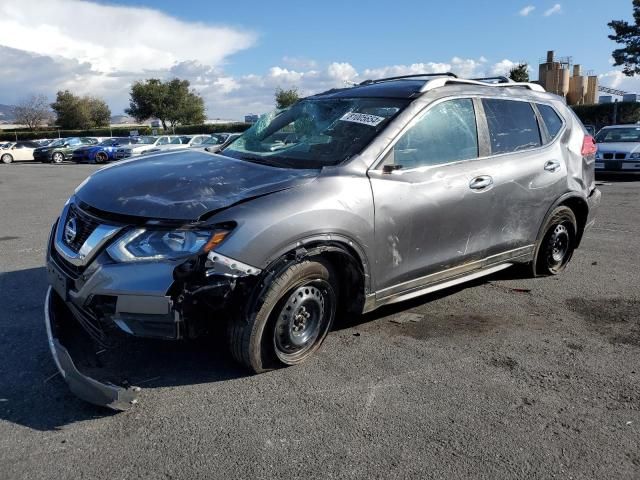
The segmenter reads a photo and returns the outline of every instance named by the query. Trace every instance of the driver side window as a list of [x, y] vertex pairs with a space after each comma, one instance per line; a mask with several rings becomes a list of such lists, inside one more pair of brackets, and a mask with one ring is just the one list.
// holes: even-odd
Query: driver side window
[[405, 132], [395, 145], [384, 163], [400, 165], [405, 169], [436, 165], [477, 158], [478, 154], [478, 137], [474, 106], [472, 99], [455, 99], [442, 102], [427, 110], [417, 122]]

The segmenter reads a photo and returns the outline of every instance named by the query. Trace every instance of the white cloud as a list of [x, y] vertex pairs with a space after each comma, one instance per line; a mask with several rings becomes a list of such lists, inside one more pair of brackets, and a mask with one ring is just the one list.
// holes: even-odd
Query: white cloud
[[524, 7], [519, 11], [519, 15], [525, 17], [529, 15], [534, 11], [536, 7], [532, 5], [529, 5]]
[[493, 65], [491, 69], [491, 74], [498, 76], [508, 76], [511, 69], [518, 65], [518, 62], [514, 62], [508, 59], [505, 59]]
[[632, 93], [640, 93], [640, 78], [635, 76], [633, 77], [629, 77], [619, 70], [613, 70], [598, 76], [600, 85]]
[[104, 73], [123, 71], [140, 72], [147, 70], [169, 68], [179, 61], [194, 60], [211, 65], [221, 65], [226, 57], [240, 50], [250, 47], [255, 41], [255, 35], [235, 28], [182, 21], [156, 10], [145, 8], [105, 5], [79, 0], [0, 0], [0, 45], [15, 48], [42, 55], [55, 56], [89, 63], [94, 71]]
[[562, 8], [561, 4], [555, 4], [544, 12], [544, 16], [548, 17], [553, 15], [562, 13]]

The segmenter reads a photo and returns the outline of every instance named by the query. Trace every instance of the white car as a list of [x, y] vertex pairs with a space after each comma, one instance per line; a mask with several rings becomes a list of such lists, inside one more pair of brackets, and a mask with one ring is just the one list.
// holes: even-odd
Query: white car
[[33, 152], [38, 146], [35, 142], [29, 141], [19, 141], [17, 142], [12, 142], [3, 146], [5, 147], [0, 149], [0, 162], [7, 164], [11, 163], [15, 160], [27, 161], [34, 160]]
[[153, 137], [140, 137], [141, 139], [145, 139], [145, 142], [135, 146], [124, 148], [118, 151], [119, 158], [124, 158], [139, 155], [162, 151], [188, 147], [188, 143], [191, 138], [187, 136], [173, 136], [163, 135], [165, 136]]

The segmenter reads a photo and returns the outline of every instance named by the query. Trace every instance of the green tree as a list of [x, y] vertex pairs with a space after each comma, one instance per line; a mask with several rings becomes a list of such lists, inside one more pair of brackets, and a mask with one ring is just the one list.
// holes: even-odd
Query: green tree
[[529, 82], [528, 64], [524, 63], [520, 63], [511, 69], [509, 73], [509, 78], [516, 82]]
[[287, 108], [299, 101], [300, 97], [297, 88], [292, 88], [288, 90], [285, 90], [279, 87], [277, 87], [275, 93], [276, 108], [281, 109]]
[[97, 127], [108, 126], [110, 121], [111, 113], [109, 108], [104, 100], [94, 97], [87, 96], [81, 97], [75, 95], [69, 91], [57, 91], [56, 101], [50, 105], [56, 115], [58, 125], [64, 129], [87, 129]]
[[165, 130], [167, 130], [167, 121], [173, 126], [180, 124], [203, 124], [206, 118], [203, 98], [189, 88], [190, 84], [188, 80], [173, 79], [167, 82], [153, 78], [142, 81], [138, 81], [133, 84], [130, 94], [130, 107], [124, 111], [140, 122], [154, 117], [160, 120]]
[[630, 23], [622, 20], [615, 20], [608, 23], [608, 25], [615, 33], [608, 36], [613, 41], [624, 46], [613, 51], [612, 54], [615, 66], [624, 66], [623, 73], [628, 76], [633, 76], [640, 73], [640, 0], [632, 0], [634, 22]]
[[31, 131], [52, 119], [52, 114], [46, 96], [42, 95], [33, 95], [20, 101], [14, 108], [14, 112], [16, 123], [26, 125]]

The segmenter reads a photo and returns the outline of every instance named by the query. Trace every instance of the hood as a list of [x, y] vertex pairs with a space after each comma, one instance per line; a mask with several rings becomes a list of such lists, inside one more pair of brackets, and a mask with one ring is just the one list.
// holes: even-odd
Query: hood
[[160, 219], [193, 221], [210, 212], [228, 207], [235, 203], [296, 186], [313, 180], [318, 174], [319, 170], [291, 169], [270, 167], [201, 151], [181, 150], [181, 151], [147, 156], [111, 165], [94, 173], [76, 191], [76, 197], [91, 206], [110, 213]]
[[604, 142], [597, 144], [598, 152], [603, 153], [611, 152], [628, 153], [634, 153], [640, 151], [640, 143], [632, 142]]

